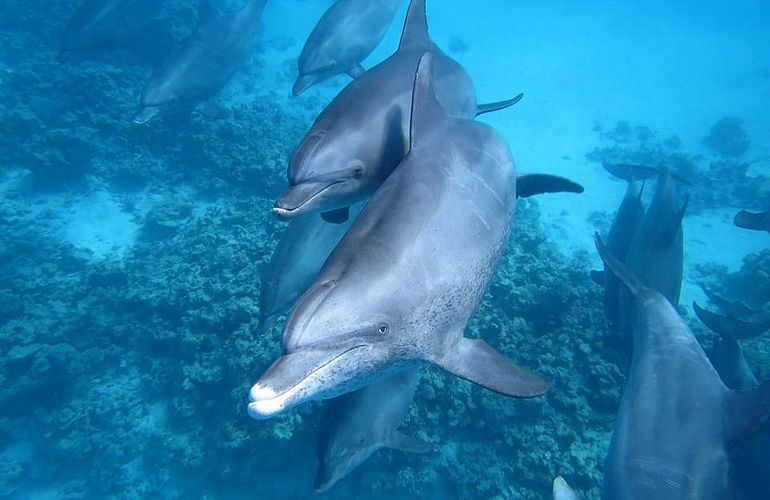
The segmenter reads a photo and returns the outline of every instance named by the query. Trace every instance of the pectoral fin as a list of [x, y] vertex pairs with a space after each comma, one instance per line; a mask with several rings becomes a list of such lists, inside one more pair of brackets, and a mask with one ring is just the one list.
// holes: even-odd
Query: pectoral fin
[[407, 435], [399, 431], [394, 431], [389, 438], [384, 444], [386, 447], [410, 453], [426, 453], [432, 451], [433, 447], [428, 443], [416, 438]]
[[507, 396], [527, 398], [542, 395], [547, 391], [549, 386], [547, 382], [539, 376], [513, 363], [482, 340], [478, 339], [461, 338], [459, 342], [442, 357], [429, 360], [445, 370], [462, 378]]
[[558, 176], [543, 174], [528, 174], [517, 177], [517, 197], [524, 198], [539, 194], [547, 193], [566, 192], [581, 193], [585, 190], [582, 186], [568, 179]]
[[349, 218], [349, 207], [342, 208], [330, 211], [321, 213], [322, 218], [327, 222], [334, 224], [342, 224], [346, 222]]

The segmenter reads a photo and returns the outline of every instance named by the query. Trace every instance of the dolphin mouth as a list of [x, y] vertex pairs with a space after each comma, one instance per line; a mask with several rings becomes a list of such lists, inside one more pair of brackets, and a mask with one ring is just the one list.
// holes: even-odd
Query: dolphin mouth
[[[320, 350], [315, 352], [299, 351], [281, 356], [267, 370], [249, 392], [249, 402], [247, 412], [253, 418], [261, 420], [270, 418], [313, 397], [301, 394], [305, 381], [335, 364], [340, 359], [352, 352], [366, 346], [366, 344], [357, 344], [339, 352], [329, 359], [327, 350]], [[294, 371], [309, 364], [313, 367], [299, 378], [293, 378], [288, 384], [284, 379]], [[274, 385], [269, 382], [278, 382]], [[267, 383], [262, 381], [268, 379]]]
[[296, 80], [292, 88], [292, 92], [293, 96], [298, 96], [317, 83], [317, 78], [312, 75], [300, 75]]
[[275, 215], [285, 218], [290, 218], [307, 212], [303, 209], [320, 196], [335, 186], [347, 181], [343, 179], [329, 182], [305, 182], [290, 186], [276, 202], [272, 210]]
[[142, 107], [133, 119], [133, 123], [139, 125], [145, 124], [148, 122], [160, 112], [160, 108], [156, 106], [150, 106], [146, 107]]

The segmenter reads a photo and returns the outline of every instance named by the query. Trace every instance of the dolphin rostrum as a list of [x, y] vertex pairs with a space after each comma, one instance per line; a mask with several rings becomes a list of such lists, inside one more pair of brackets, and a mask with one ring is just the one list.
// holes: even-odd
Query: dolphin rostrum
[[[309, 400], [325, 399], [358, 389], [380, 378], [422, 362], [432, 363], [451, 373], [508, 396], [531, 397], [543, 394], [549, 386], [542, 378], [512, 363], [482, 340], [463, 337], [464, 329], [486, 288], [507, 241], [516, 200], [517, 179], [511, 154], [504, 140], [489, 125], [450, 116], [437, 101], [432, 83], [433, 53], [423, 55], [415, 79], [411, 117], [409, 154], [391, 176], [382, 184], [326, 262], [314, 285], [305, 293], [294, 308], [283, 333], [284, 352], [250, 390], [249, 414], [256, 418], [268, 418]], [[562, 185], [577, 192], [583, 188], [560, 178], [523, 176], [521, 182], [524, 192], [537, 192], [532, 183]]]
[[553, 493], [553, 500], [577, 500], [577, 496], [564, 478], [558, 475], [554, 480], [552, 489]]
[[432, 449], [429, 444], [404, 434], [396, 430], [404, 418], [412, 402], [419, 378], [419, 369], [407, 369], [359, 390], [327, 402], [319, 439], [320, 464], [314, 487], [318, 492], [327, 490], [361, 464], [379, 449], [385, 447], [413, 453], [426, 453]]
[[338, 74], [347, 73], [354, 78], [363, 74], [364, 70], [360, 64], [374, 49], [381, 41], [391, 24], [401, 0], [337, 0], [324, 14], [306, 41], [298, 61], [299, 75], [293, 86], [293, 95], [298, 95], [317, 83]]
[[260, 302], [260, 324], [263, 329], [268, 329], [274, 318], [288, 311], [293, 304], [312, 284], [326, 259], [345, 234], [354, 217], [344, 224], [334, 224], [327, 222], [315, 213], [293, 219], [282, 235], [269, 263], [261, 285]]
[[227, 83], [243, 62], [253, 41], [266, 0], [250, 0], [237, 11], [229, 14], [219, 14], [208, 0], [201, 0], [198, 23], [193, 33], [170, 52], [150, 78], [143, 90], [140, 103], [140, 110], [134, 119], [137, 124], [145, 123], [160, 112], [175, 112], [191, 110], [214, 97]]
[[408, 150], [411, 96], [414, 73], [421, 55], [428, 50], [435, 54], [434, 65], [438, 100], [450, 115], [469, 118], [481, 113], [504, 108], [518, 102], [520, 95], [510, 100], [481, 106], [477, 105], [474, 86], [465, 70], [435, 45], [428, 34], [426, 15], [426, 0], [412, 0], [409, 6], [398, 50], [391, 56], [351, 82], [320, 114], [293, 154], [287, 172], [289, 187], [276, 202], [273, 211], [281, 217], [290, 217], [311, 212], [322, 212], [329, 221], [345, 220], [348, 206], [355, 202], [369, 197], [401, 161]]
[[608, 500], [642, 499], [675, 500], [685, 499], [718, 500], [729, 498], [734, 486], [730, 481], [728, 453], [745, 438], [755, 432], [770, 414], [770, 381], [751, 392], [734, 392], [725, 386], [696, 339], [667, 298], [647, 286], [609, 253], [597, 235], [596, 244], [602, 259], [632, 293], [636, 310], [633, 332], [633, 353], [630, 371], [623, 394], [606, 464], [603, 497]]

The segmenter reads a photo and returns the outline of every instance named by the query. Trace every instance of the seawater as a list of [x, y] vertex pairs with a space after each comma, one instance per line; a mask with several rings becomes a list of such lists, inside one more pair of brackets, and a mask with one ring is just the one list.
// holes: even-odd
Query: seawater
[[[4, 0], [0, 12], [0, 498], [313, 498], [319, 406], [308, 404], [265, 422], [246, 416], [247, 390], [280, 351], [280, 326], [263, 333], [256, 326], [261, 276], [284, 226], [269, 210], [284, 187], [287, 160], [316, 115], [350, 79], [342, 75], [293, 98], [290, 91], [303, 41], [330, 2], [325, 0], [270, 0], [249, 59], [216, 100], [223, 113], [170, 117], [139, 127], [130, 122], [152, 67], [126, 50], [97, 53], [62, 63], [56, 60], [62, 29], [78, 5], [75, 1]], [[467, 335], [481, 337], [552, 382], [546, 397], [512, 401], [427, 367], [402, 430], [434, 444], [435, 452], [421, 456], [383, 450], [324, 495], [329, 498], [548, 498], [552, 477], [565, 475], [583, 498], [599, 498], [603, 466], [628, 364], [622, 352], [607, 344], [609, 330], [601, 310], [602, 291], [590, 281], [589, 271], [600, 266], [590, 238], [596, 230], [605, 234], [626, 187], [600, 167], [603, 160], [667, 164], [692, 181], [685, 231], [685, 269], [681, 312], [707, 349], [715, 338], [693, 315], [691, 303], [709, 304], [701, 284], [765, 312], [770, 298], [770, 235], [733, 227], [731, 218], [739, 209], [767, 210], [770, 172], [770, 4], [764, 1], [594, 1], [428, 0], [428, 15], [432, 39], [470, 72], [482, 103], [526, 93], [514, 108], [482, 117], [507, 139], [521, 173], [543, 172], [567, 176], [586, 186], [584, 195], [551, 195], [520, 202], [510, 244], [486, 296], [469, 325]], [[178, 40], [195, 26], [197, 1], [168, 0], [162, 10]], [[748, 362], [759, 375], [770, 373], [770, 343], [766, 336], [741, 342]], [[363, 65], [371, 67], [396, 49], [405, 5], [384, 40]]]

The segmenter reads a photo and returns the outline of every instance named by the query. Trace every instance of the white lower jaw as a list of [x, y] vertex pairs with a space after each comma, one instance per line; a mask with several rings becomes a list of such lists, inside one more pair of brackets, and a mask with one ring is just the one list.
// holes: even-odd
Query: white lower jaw
[[271, 418], [281, 412], [285, 409], [285, 403], [281, 400], [284, 398], [275, 398], [273, 399], [257, 401], [249, 403], [247, 411], [250, 417], [260, 420]]

